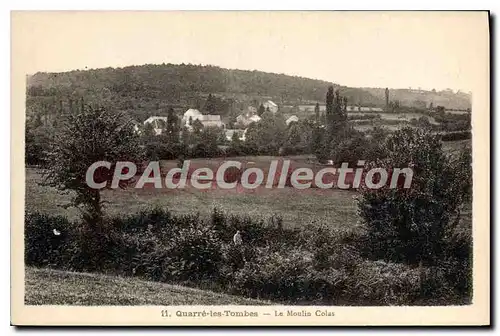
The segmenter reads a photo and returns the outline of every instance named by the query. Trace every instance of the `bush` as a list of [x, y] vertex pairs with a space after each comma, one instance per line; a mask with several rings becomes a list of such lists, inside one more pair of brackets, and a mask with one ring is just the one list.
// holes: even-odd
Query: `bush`
[[360, 299], [366, 305], [399, 305], [410, 304], [418, 297], [421, 284], [420, 282], [421, 276], [417, 268], [411, 269], [408, 265], [379, 261], [366, 261], [358, 264], [353, 276], [349, 277], [349, 293], [352, 297]]
[[233, 290], [240, 294], [254, 298], [279, 299], [284, 300], [299, 299], [305, 299], [316, 295], [316, 293], [310, 293], [307, 284], [309, 275], [313, 272], [311, 260], [307, 259], [300, 250], [295, 250], [285, 254], [276, 252], [271, 253], [263, 248], [259, 253], [255, 261], [246, 263], [244, 267], [234, 274]]
[[155, 142], [150, 142], [145, 145], [145, 150], [146, 158], [152, 161], [165, 160], [173, 160], [183, 155], [187, 152], [187, 148], [183, 144], [179, 143], [165, 143], [154, 141]]
[[465, 303], [469, 303], [472, 296], [473, 274], [472, 275], [473, 267], [472, 258], [473, 254], [472, 245], [472, 235], [471, 228], [456, 230], [448, 239], [445, 252], [445, 257], [441, 265], [446, 281], [451, 284], [458, 297], [467, 299]]
[[116, 230], [128, 233], [135, 234], [148, 231], [152, 232], [156, 235], [165, 235], [166, 237], [170, 236], [175, 228], [182, 227], [189, 227], [200, 220], [198, 215], [174, 215], [169, 211], [156, 206], [151, 208], [146, 208], [135, 214], [124, 217], [119, 217], [111, 218], [110, 221]]
[[[25, 258], [26, 264], [36, 266], [47, 266], [78, 271], [89, 271], [115, 269], [119, 261], [115, 260], [114, 250], [121, 246], [120, 238], [114, 231], [107, 228], [103, 231], [94, 227], [90, 228], [86, 224], [72, 223], [62, 216], [52, 216], [36, 213], [27, 213], [25, 224]], [[54, 229], [61, 234], [56, 235]]]
[[177, 234], [172, 236], [166, 247], [167, 263], [168, 261], [167, 271], [174, 280], [189, 280], [193, 281], [210, 278], [216, 278], [219, 274], [219, 269], [221, 258], [221, 243], [212, 227], [208, 226], [203, 226], [198, 228], [192, 227], [180, 229]]
[[[93, 228], [68, 222], [65, 218], [28, 213], [26, 217], [26, 264], [59, 268], [68, 270], [106, 272], [129, 276], [137, 276], [150, 280], [201, 286], [236, 294], [294, 304], [329, 304], [358, 305], [467, 303], [471, 291], [472, 277], [470, 233], [462, 229], [447, 238], [449, 242], [444, 246], [444, 256], [438, 265], [430, 267], [413, 267], [399, 263], [369, 260], [365, 258], [367, 242], [370, 237], [363, 229], [333, 229], [327, 226], [306, 225], [300, 229], [283, 228], [281, 217], [276, 216], [263, 220], [226, 214], [215, 208], [210, 218], [203, 219], [196, 215], [175, 215], [166, 210], [154, 208], [123, 218], [112, 218], [105, 221], [105, 225]], [[243, 234], [243, 245], [233, 245], [232, 238], [237, 229]], [[58, 236], [52, 235], [54, 227], [62, 233]]]
[[47, 157], [47, 153], [50, 149], [50, 145], [51, 139], [49, 135], [55, 131], [51, 127], [42, 125], [39, 117], [35, 117], [36, 120], [29, 120], [26, 122], [25, 141], [25, 163], [28, 165], [42, 166], [45, 164]]
[[209, 144], [202, 143], [198, 143], [193, 146], [193, 147], [189, 149], [188, 153], [189, 157], [194, 158], [208, 158], [219, 157], [223, 155], [223, 151], [218, 148], [217, 146], [213, 146]]
[[380, 159], [385, 158], [387, 154], [383, 145], [387, 134], [384, 130], [377, 128], [371, 134], [372, 139], [369, 139], [364, 133], [354, 130], [348, 130], [343, 134], [339, 134], [337, 138], [330, 144], [330, 157], [338, 167], [344, 162], [348, 163], [350, 167], [356, 167], [359, 160], [364, 160], [368, 162]]
[[[31, 213], [27, 212], [25, 219], [25, 263], [28, 265], [39, 266], [51, 266], [60, 267], [64, 265], [65, 259], [70, 251], [70, 244], [72, 236], [71, 225], [65, 217], [59, 216], [53, 216], [37, 213]], [[60, 233], [59, 235], [54, 234], [54, 230]]]
[[389, 139], [387, 143], [388, 158], [378, 162], [376, 167], [384, 167], [389, 170], [395, 167], [413, 167], [413, 178], [411, 187], [407, 189], [396, 189], [388, 188], [374, 189], [362, 188], [362, 198], [358, 204], [360, 214], [368, 229], [369, 243], [374, 258], [379, 258], [391, 261], [416, 263], [423, 261], [434, 265], [443, 256], [443, 252], [446, 242], [446, 233], [452, 222], [456, 217], [456, 213], [463, 200], [462, 196], [463, 182], [462, 169], [458, 169], [449, 160], [442, 150], [440, 141], [437, 136], [418, 130], [408, 128], [396, 132]]

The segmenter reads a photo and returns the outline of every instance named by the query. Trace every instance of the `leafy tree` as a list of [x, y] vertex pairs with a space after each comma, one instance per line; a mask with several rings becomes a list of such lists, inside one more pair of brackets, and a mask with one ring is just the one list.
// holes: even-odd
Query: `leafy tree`
[[324, 128], [317, 126], [313, 129], [312, 138], [312, 142], [311, 144], [312, 150], [315, 155], [317, 159], [320, 163], [324, 163], [327, 159], [327, 150], [323, 147], [325, 147], [325, 133]]
[[27, 165], [43, 165], [46, 160], [47, 153], [50, 148], [50, 143], [51, 139], [50, 134], [54, 133], [54, 129], [48, 125], [43, 125], [39, 115], [38, 115], [26, 122], [25, 141], [25, 161]]
[[[77, 113], [68, 115], [52, 143], [44, 173], [46, 183], [63, 191], [68, 190], [73, 191], [75, 195], [71, 204], [82, 211], [82, 217], [89, 227], [101, 228], [103, 216], [103, 202], [101, 198], [100, 190], [91, 188], [86, 182], [86, 174], [89, 167], [97, 161], [107, 161], [113, 163], [120, 161], [138, 162], [141, 156], [138, 138], [133, 131], [132, 123], [128, 122], [123, 114], [99, 108], [93, 108], [89, 106], [85, 106]], [[113, 166], [111, 170], [102, 170], [99, 178], [107, 182], [113, 171]]]
[[196, 135], [200, 134], [202, 131], [204, 127], [203, 125], [199, 119], [197, 119], [192, 122], [193, 133]]
[[364, 136], [365, 135], [356, 133], [348, 137], [344, 137], [337, 142], [333, 147], [331, 151], [330, 157], [336, 165], [340, 166], [340, 164], [345, 162], [349, 163], [349, 167], [355, 167], [359, 159], [360, 160], [365, 160], [365, 151], [369, 142]]
[[209, 95], [205, 104], [204, 110], [208, 112], [208, 114], [215, 114], [216, 110], [215, 101], [213, 96], [211, 95], [213, 94], [209, 94]]
[[297, 122], [292, 122], [288, 129], [288, 132], [286, 144], [288, 146], [294, 147], [299, 145], [301, 141], [300, 127]]
[[333, 86], [329, 86], [326, 97], [326, 113], [327, 141], [332, 141], [334, 137], [337, 132], [341, 132], [346, 127], [347, 115], [347, 98], [341, 96], [339, 90], [334, 91]]
[[156, 132], [155, 134], [154, 125], [153, 127], [152, 123], [146, 123], [144, 126], [144, 131], [143, 135], [146, 142], [153, 141], [155, 140]]
[[263, 113], [261, 122], [250, 124], [247, 131], [246, 138], [246, 143], [253, 147], [258, 148], [261, 153], [276, 154], [286, 141], [287, 129], [286, 123], [283, 117], [272, 113]]
[[472, 152], [471, 148], [467, 146], [463, 146], [460, 150], [456, 158], [452, 158], [452, 166], [454, 167], [454, 171], [458, 173], [460, 178], [456, 181], [457, 185], [458, 183], [457, 188], [459, 191], [456, 196], [460, 198], [458, 202], [462, 204], [466, 204], [472, 202]]
[[[336, 154], [332, 149], [335, 149], [341, 143], [343, 147], [339, 151], [344, 151], [346, 146], [350, 148], [348, 137], [354, 132], [348, 127], [347, 120], [347, 98], [340, 95], [339, 89], [334, 92], [333, 86], [329, 86], [326, 97], [325, 130], [321, 131], [323, 144], [322, 145], [314, 144], [317, 159], [322, 162], [332, 156], [339, 157], [343, 157], [346, 155], [340, 153]], [[315, 140], [316, 142], [319, 136], [315, 136]]]
[[327, 91], [326, 98], [326, 112], [327, 122], [330, 123], [332, 122], [334, 111], [334, 90], [333, 86], [329, 86]]
[[381, 127], [374, 127], [369, 133], [369, 134], [371, 137], [371, 141], [377, 143], [383, 144], [389, 135], [389, 133], [385, 128]]
[[169, 143], [175, 143], [179, 142], [179, 119], [177, 115], [175, 114], [174, 110], [171, 106], [168, 110], [167, 115], [167, 123], [165, 131], [165, 134]]
[[242, 142], [241, 141], [239, 133], [235, 131], [236, 132], [233, 132], [231, 139], [232, 144], [234, 145], [238, 145]]
[[223, 135], [223, 131], [218, 127], [203, 127], [198, 136], [199, 139], [195, 145], [193, 151], [193, 157], [215, 157], [219, 155], [218, 145], [221, 141]]
[[261, 116], [266, 112], [266, 110], [263, 104], [260, 104], [260, 105], [257, 112], [258, 115]]
[[[445, 257], [446, 249], [460, 218], [459, 208], [466, 199], [471, 185], [469, 157], [464, 153], [457, 162], [453, 162], [443, 151], [439, 137], [421, 129], [406, 128], [396, 132], [387, 139], [385, 146], [387, 157], [365, 166], [367, 170], [376, 167], [385, 168], [389, 173], [387, 185], [391, 182], [391, 173], [394, 168], [405, 168], [409, 167], [413, 169], [413, 177], [410, 188], [402, 188], [402, 177], [397, 181], [398, 188], [383, 187], [379, 189], [362, 188], [362, 196], [358, 204], [359, 212], [368, 230], [368, 245], [371, 252], [375, 257], [398, 261], [406, 261], [412, 263], [422, 262], [432, 265]], [[470, 184], [464, 183], [463, 180], [470, 181]]]

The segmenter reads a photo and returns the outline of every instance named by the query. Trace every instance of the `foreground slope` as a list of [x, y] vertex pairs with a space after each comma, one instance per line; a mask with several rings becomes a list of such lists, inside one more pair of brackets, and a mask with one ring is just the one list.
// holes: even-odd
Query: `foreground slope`
[[208, 291], [129, 278], [93, 274], [81, 273], [26, 267], [25, 274], [25, 304], [30, 305], [166, 305], [265, 305], [265, 302], [237, 297]]

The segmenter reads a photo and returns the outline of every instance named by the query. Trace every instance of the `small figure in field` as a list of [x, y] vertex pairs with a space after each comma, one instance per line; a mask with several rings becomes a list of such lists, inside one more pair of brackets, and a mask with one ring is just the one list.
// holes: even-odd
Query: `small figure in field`
[[242, 236], [239, 230], [238, 230], [233, 237], [233, 241], [236, 247], [237, 245], [239, 252], [241, 255], [243, 262], [246, 263], [245, 250], [243, 243]]
[[236, 246], [242, 245], [243, 242], [241, 234], [239, 230], [238, 230], [234, 236], [233, 237], [233, 241]]

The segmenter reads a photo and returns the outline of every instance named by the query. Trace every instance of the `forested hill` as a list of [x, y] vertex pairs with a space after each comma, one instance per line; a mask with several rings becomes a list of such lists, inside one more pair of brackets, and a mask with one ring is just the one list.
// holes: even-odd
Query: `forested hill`
[[[324, 102], [329, 82], [301, 77], [255, 71], [225, 69], [216, 66], [162, 64], [71, 71], [60, 73], [37, 73], [27, 78], [27, 115], [38, 113], [49, 114], [68, 107], [68, 101], [83, 98], [90, 103], [97, 103], [128, 112], [138, 120], [143, 120], [152, 115], [163, 115], [167, 106], [173, 106], [179, 113], [189, 107], [203, 109], [208, 94], [214, 95], [219, 101], [217, 113], [226, 116], [235, 116], [250, 105], [257, 107], [264, 100], [271, 99], [282, 106]], [[412, 93], [407, 90], [391, 90], [391, 100], [400, 99], [402, 105], [420, 107], [434, 100], [435, 104], [451, 108], [470, 108], [470, 97], [451, 93], [435, 93], [428, 91], [417, 94]], [[385, 94], [383, 89], [348, 88], [344, 86], [334, 85], [348, 98], [349, 104], [381, 107], [385, 106]]]
[[[203, 104], [206, 96], [210, 93], [243, 105], [269, 98], [281, 105], [305, 104], [309, 102], [324, 101], [327, 88], [331, 83], [325, 81], [293, 76], [256, 71], [234, 70], [211, 66], [162, 64], [86, 70], [79, 70], [61, 73], [37, 73], [28, 78], [28, 98], [43, 97], [51, 97], [57, 100], [85, 96], [87, 100], [111, 101], [117, 108], [129, 110], [153, 109], [168, 105], [187, 107], [196, 107]], [[361, 89], [342, 87], [336, 85], [351, 102], [381, 107], [385, 101]]]

